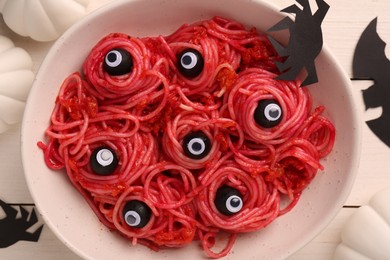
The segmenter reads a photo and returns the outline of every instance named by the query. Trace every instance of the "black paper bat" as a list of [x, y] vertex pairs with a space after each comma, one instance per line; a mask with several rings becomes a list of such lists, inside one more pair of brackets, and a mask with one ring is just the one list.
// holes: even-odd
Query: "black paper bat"
[[42, 230], [44, 225], [40, 226], [33, 232], [26, 231], [31, 227], [38, 222], [38, 218], [33, 207], [31, 213], [22, 206], [19, 205], [21, 216], [20, 218], [17, 218], [18, 211], [10, 205], [1, 200], [0, 201], [0, 206], [3, 210], [5, 214], [5, 218], [0, 219], [0, 248], [4, 248], [12, 245], [21, 240], [36, 242], [38, 241]]
[[390, 147], [390, 62], [385, 53], [385, 48], [386, 44], [380, 37], [377, 32], [377, 18], [374, 18], [369, 24], [363, 32], [357, 44], [354, 55], [353, 62], [353, 77], [357, 79], [372, 79], [374, 84], [362, 92], [366, 110], [372, 108], [382, 107], [382, 115], [378, 118], [366, 122], [373, 133], [383, 142]]
[[308, 0], [297, 0], [298, 3], [302, 5], [303, 9], [301, 9], [296, 5], [292, 5], [280, 11], [283, 12], [296, 14], [295, 18], [295, 22], [288, 17], [286, 17], [268, 30], [269, 32], [273, 31], [277, 31], [285, 29], [289, 29], [290, 35], [289, 41], [287, 47], [285, 48], [273, 38], [268, 37], [280, 56], [284, 57], [289, 56], [284, 62], [276, 62], [276, 65], [280, 72], [283, 72], [276, 78], [282, 80], [295, 80], [296, 78], [303, 68], [306, 68], [307, 75], [301, 86], [306, 86], [318, 82], [317, 74], [314, 62], [316, 58], [321, 51], [323, 43], [321, 24], [330, 6], [324, 0], [316, 0], [318, 8], [313, 15]]

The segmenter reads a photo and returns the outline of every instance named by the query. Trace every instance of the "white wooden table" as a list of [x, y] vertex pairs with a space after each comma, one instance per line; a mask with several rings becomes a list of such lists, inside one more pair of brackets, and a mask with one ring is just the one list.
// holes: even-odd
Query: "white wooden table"
[[[289, 258], [291, 260], [312, 259], [323, 260], [332, 259], [335, 248], [340, 241], [340, 231], [344, 224], [359, 206], [366, 204], [375, 193], [390, 186], [390, 168], [388, 164], [390, 157], [390, 148], [381, 142], [370, 130], [363, 121], [363, 143], [360, 167], [353, 189], [343, 208], [325, 230], [306, 246]], [[354, 49], [361, 33], [373, 18], [378, 17], [378, 31], [384, 41], [389, 43], [386, 49], [387, 57], [390, 57], [390, 0], [326, 0], [330, 4], [330, 9], [323, 23], [323, 30], [324, 42], [334, 54], [347, 73], [352, 77], [352, 61]], [[20, 156], [20, 125], [18, 125], [0, 136], [0, 199], [13, 204], [23, 203], [28, 204], [34, 204], [24, 179]], [[38, 243], [20, 241], [9, 247], [0, 249], [0, 259], [40, 259], [75, 260], [80, 258], [72, 252], [56, 238], [54, 234], [45, 225]], [[5, 26], [4, 22], [0, 18], [0, 33], [12, 39], [17, 46], [26, 49], [32, 57], [34, 62], [33, 72], [37, 71], [47, 51], [53, 43], [39, 43], [27, 38], [21, 37], [15, 34]], [[380, 109], [373, 111], [365, 112], [362, 99], [361, 90], [370, 86], [371, 81], [353, 81], [353, 85], [358, 109], [364, 120], [380, 115]], [[92, 0], [88, 8], [90, 12], [111, 0]], [[294, 0], [271, 0], [282, 9], [294, 3]], [[0, 220], [3, 213], [0, 209]]]

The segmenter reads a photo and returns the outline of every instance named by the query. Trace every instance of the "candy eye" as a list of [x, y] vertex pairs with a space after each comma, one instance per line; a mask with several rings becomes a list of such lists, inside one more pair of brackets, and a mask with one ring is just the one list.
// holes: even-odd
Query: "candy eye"
[[272, 99], [268, 99], [266, 100], [260, 100], [256, 109], [255, 110], [254, 115], [254, 119], [256, 123], [262, 127], [266, 128], [270, 128], [275, 126], [279, 124], [282, 119], [283, 112], [279, 104], [276, 100]]
[[178, 56], [178, 63], [177, 65], [179, 70], [184, 76], [188, 78], [192, 78], [196, 77], [201, 74], [202, 71], [204, 66], [204, 61], [202, 56], [200, 52], [194, 49], [185, 49], [185, 50], [181, 52]]
[[126, 203], [123, 209], [123, 217], [127, 225], [134, 228], [141, 228], [145, 226], [149, 221], [151, 217], [152, 213], [151, 209], [147, 206], [147, 204], [141, 201], [137, 200], [131, 200]]
[[90, 165], [94, 173], [98, 174], [99, 175], [109, 175], [113, 173], [116, 169], [118, 165], [118, 159], [116, 154], [112, 149], [108, 147], [103, 146], [94, 150], [91, 155], [90, 160]]
[[186, 135], [183, 139], [183, 149], [185, 153], [189, 158], [196, 159], [201, 159], [207, 156], [211, 149], [211, 144], [210, 140], [203, 132], [199, 131], [195, 132], [192, 132]]
[[119, 49], [114, 49], [110, 51], [105, 55], [103, 67], [104, 71], [105, 71], [112, 76], [117, 76], [126, 74], [130, 72], [131, 72], [133, 65], [133, 61], [131, 56], [129, 52], [123, 49], [117, 48]]
[[243, 205], [242, 195], [241, 194], [238, 190], [226, 185], [221, 187], [217, 190], [216, 195], [214, 202], [218, 210], [221, 214], [229, 216], [239, 212], [242, 209]]

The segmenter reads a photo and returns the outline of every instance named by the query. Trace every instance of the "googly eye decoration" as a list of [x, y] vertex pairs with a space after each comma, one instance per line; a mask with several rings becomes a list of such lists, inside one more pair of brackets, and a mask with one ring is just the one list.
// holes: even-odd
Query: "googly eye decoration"
[[117, 48], [119, 49], [114, 49], [108, 52], [105, 56], [103, 66], [104, 71], [106, 71], [109, 75], [113, 76], [117, 76], [124, 75], [131, 72], [133, 67], [133, 60], [130, 53], [127, 51], [123, 49]]
[[256, 109], [255, 110], [254, 115], [254, 119], [257, 124], [261, 127], [266, 128], [271, 128], [277, 126], [280, 122], [282, 120], [283, 112], [281, 107], [277, 100], [273, 99], [267, 99], [265, 100], [260, 100]]
[[184, 152], [189, 158], [196, 159], [201, 159], [207, 156], [209, 153], [211, 149], [211, 142], [209, 138], [203, 132], [199, 131], [195, 132], [192, 132], [187, 135], [183, 138], [183, 148]]
[[25, 102], [33, 81], [34, 79], [34, 74], [32, 71], [32, 60], [30, 55], [23, 49], [15, 46], [13, 42], [9, 38], [0, 35], [0, 133], [6, 132], [10, 127], [21, 122], [25, 106]]
[[133, 228], [141, 228], [147, 225], [151, 217], [152, 213], [151, 209], [147, 206], [147, 204], [141, 201], [137, 200], [131, 200], [126, 203], [123, 209], [123, 217], [127, 225]]
[[113, 173], [116, 169], [118, 165], [118, 158], [116, 154], [112, 149], [108, 147], [103, 146], [94, 150], [91, 155], [90, 160], [90, 164], [93, 172], [98, 175], [109, 175]]
[[202, 54], [198, 51], [194, 49], [184, 49], [178, 56], [178, 63], [177, 65], [179, 70], [181, 74], [187, 78], [194, 78], [198, 76], [202, 73], [204, 66], [204, 60]]
[[221, 187], [217, 190], [214, 202], [216, 207], [221, 214], [228, 216], [233, 215], [241, 211], [241, 210], [243, 206], [243, 202], [241, 193], [236, 189], [226, 185]]
[[26, 1], [4, 0], [0, 4], [0, 11], [7, 26], [16, 33], [22, 36], [30, 37], [37, 41], [52, 41], [56, 39], [72, 25], [86, 14], [86, 8], [90, 1], [91, 0], [58, 0], [54, 1], [46, 0], [30, 0]]

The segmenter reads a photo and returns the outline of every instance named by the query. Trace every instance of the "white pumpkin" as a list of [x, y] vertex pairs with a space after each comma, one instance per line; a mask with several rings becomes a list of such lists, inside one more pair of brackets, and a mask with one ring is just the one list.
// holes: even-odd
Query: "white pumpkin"
[[383, 260], [390, 260], [390, 187], [374, 195], [371, 199], [368, 204], [361, 207], [354, 213], [342, 229], [341, 236], [342, 241], [336, 249], [334, 256], [334, 260], [368, 260], [372, 259]]
[[0, 11], [7, 26], [16, 33], [23, 36], [28, 36], [37, 41], [49, 41], [57, 39], [63, 32], [79, 19], [85, 15], [87, 6], [90, 0], [0, 0]]
[[7, 37], [0, 35], [0, 133], [2, 133], [9, 129], [11, 125], [17, 124], [21, 121], [24, 110], [26, 99], [34, 78], [34, 74], [32, 71], [32, 60], [30, 55], [23, 49], [15, 46], [13, 42]]

